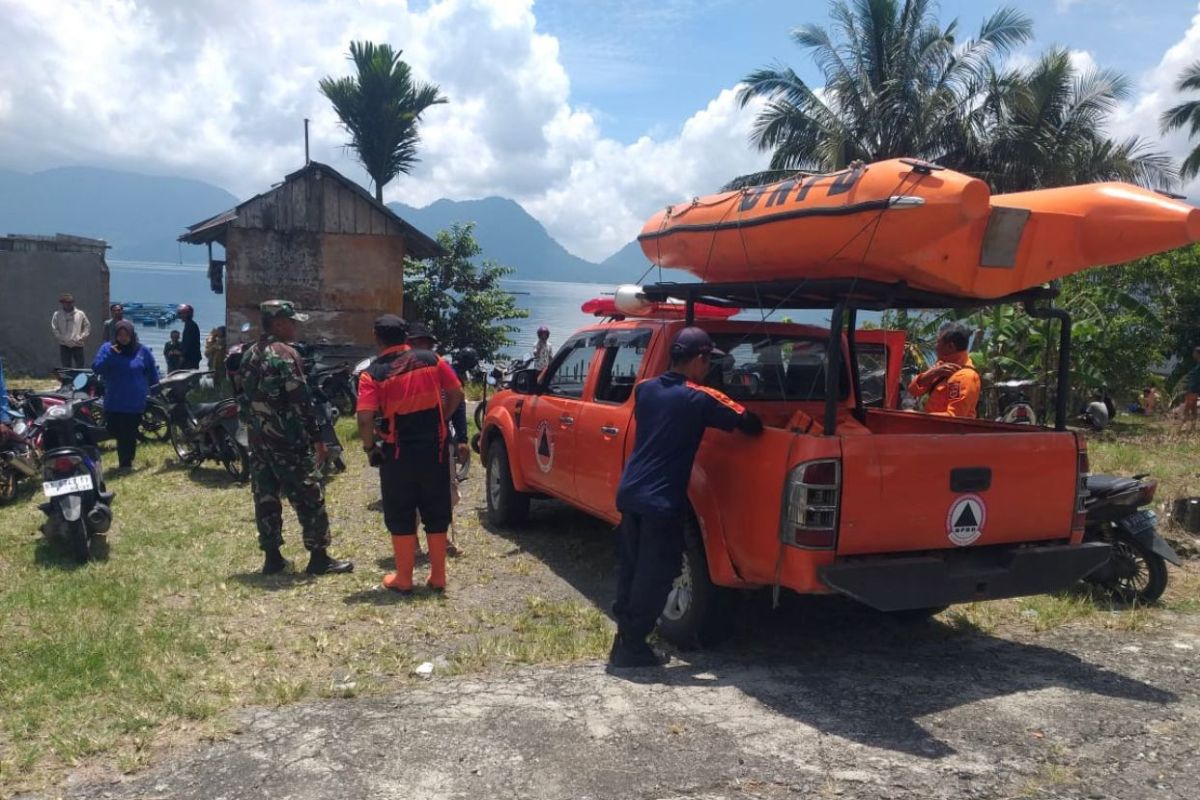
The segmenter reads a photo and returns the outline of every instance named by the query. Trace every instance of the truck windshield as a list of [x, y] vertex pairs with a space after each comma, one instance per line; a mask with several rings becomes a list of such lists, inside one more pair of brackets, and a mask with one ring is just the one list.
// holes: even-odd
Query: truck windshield
[[[826, 341], [815, 337], [737, 333], [719, 333], [712, 336], [717, 348], [727, 352], [726, 357], [714, 361], [706, 383], [738, 401], [787, 401], [824, 400], [826, 396]], [[844, 399], [848, 394], [848, 381], [844, 373], [839, 383], [839, 398]]]

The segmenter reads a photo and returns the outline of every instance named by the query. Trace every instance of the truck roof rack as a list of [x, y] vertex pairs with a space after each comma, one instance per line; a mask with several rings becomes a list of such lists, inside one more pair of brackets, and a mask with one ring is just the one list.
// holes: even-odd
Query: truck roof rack
[[1001, 297], [988, 299], [940, 293], [914, 288], [903, 282], [881, 282], [872, 280], [838, 278], [745, 282], [701, 283], [663, 282], [643, 285], [642, 294], [649, 300], [659, 302], [672, 299], [729, 307], [785, 309], [831, 309], [838, 305], [863, 310], [906, 309], [970, 308], [1053, 299], [1060, 293], [1055, 285], [1042, 285]]

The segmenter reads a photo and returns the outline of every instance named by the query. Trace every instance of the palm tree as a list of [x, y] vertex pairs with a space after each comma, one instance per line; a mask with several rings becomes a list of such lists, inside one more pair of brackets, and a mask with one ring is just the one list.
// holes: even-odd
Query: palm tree
[[[1160, 121], [1163, 134], [1189, 125], [1189, 138], [1195, 138], [1200, 131], [1200, 100], [1192, 100], [1174, 106], [1163, 114]], [[1200, 90], [1200, 60], [1185, 69], [1178, 79], [1175, 88], [1179, 92]], [[1200, 173], [1200, 145], [1196, 146], [1184, 161], [1180, 169], [1180, 176], [1185, 179], [1191, 178]]]
[[409, 64], [400, 59], [402, 51], [395, 50], [388, 44], [377, 45], [371, 42], [351, 42], [349, 56], [357, 71], [357, 76], [340, 78], [326, 77], [320, 80], [320, 90], [329, 100], [351, 138], [347, 146], [353, 149], [374, 183], [376, 199], [381, 203], [383, 186], [401, 173], [407, 174], [417, 160], [418, 126], [421, 116], [430, 106], [447, 102], [436, 85], [414, 82]]
[[870, 161], [901, 156], [916, 156], [984, 178], [999, 192], [1111, 179], [1125, 180], [1162, 188], [1176, 178], [1170, 159], [1136, 137], [1118, 143], [1103, 136], [1104, 123], [1129, 90], [1128, 80], [1111, 70], [1078, 70], [1065, 50], [1054, 49], [1026, 69], [1003, 69], [997, 62], [1032, 35], [1028, 17], [1006, 8], [985, 19], [976, 38], [958, 44], [956, 21], [943, 28], [938, 25], [930, 0], [835, 0], [830, 7], [836, 36], [813, 24], [795, 30], [792, 38], [802, 47], [811, 50], [824, 75], [825, 87], [812, 90], [791, 69], [781, 66], [749, 74], [738, 98], [744, 106], [757, 97], [767, 101], [755, 123], [752, 141], [761, 150], [771, 151], [771, 171], [737, 178], [726, 189], [779, 180], [780, 170], [832, 171], [856, 159]]
[[1115, 71], [1102, 69], [1082, 70], [1072, 64], [1067, 49], [1051, 49], [1029, 68], [1008, 74], [991, 84], [983, 103], [970, 121], [976, 132], [967, 151], [946, 160], [948, 164], [986, 179], [996, 191], [1011, 191], [1107, 180], [1121, 180], [1164, 189], [1174, 182], [1176, 175], [1171, 159], [1137, 136], [1118, 142], [1104, 136], [1105, 121], [1130, 92], [1129, 80]]
[[962, 148], [967, 131], [963, 123], [975, 105], [978, 89], [997, 59], [1031, 38], [1032, 24], [1029, 18], [1011, 9], [1001, 9], [984, 21], [976, 38], [959, 44], [956, 21], [941, 29], [930, 0], [836, 0], [830, 4], [834, 33], [814, 24], [794, 29], [792, 39], [811, 53], [824, 75], [824, 87], [813, 89], [790, 68], [781, 65], [760, 69], [746, 77], [738, 98], [743, 107], [758, 97], [766, 102], [755, 123], [752, 141], [760, 150], [771, 151], [771, 170], [834, 170], [854, 160], [872, 161], [899, 156], [939, 158], [948, 151]]

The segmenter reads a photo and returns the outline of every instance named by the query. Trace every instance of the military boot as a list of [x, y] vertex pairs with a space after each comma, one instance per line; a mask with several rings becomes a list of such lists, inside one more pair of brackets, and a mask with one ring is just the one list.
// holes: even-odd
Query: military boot
[[338, 560], [331, 557], [324, 548], [311, 551], [309, 562], [305, 570], [306, 574], [314, 575], [351, 573], [355, 567], [351, 560]]
[[275, 547], [266, 550], [264, 563], [261, 571], [263, 575], [270, 575], [279, 573], [284, 571], [290, 566], [290, 562], [283, 557], [279, 549]]

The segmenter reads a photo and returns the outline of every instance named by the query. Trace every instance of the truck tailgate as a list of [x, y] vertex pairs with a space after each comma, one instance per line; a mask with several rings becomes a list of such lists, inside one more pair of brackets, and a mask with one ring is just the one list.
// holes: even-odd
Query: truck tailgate
[[837, 552], [840, 556], [943, 549], [1069, 538], [1077, 491], [1078, 447], [1074, 434], [1043, 431], [939, 435], [882, 434], [843, 438], [842, 487]]

